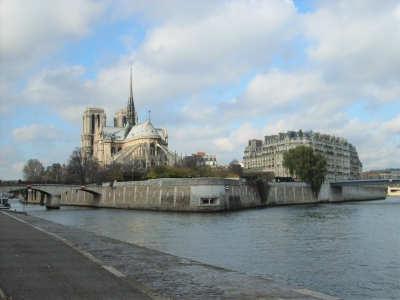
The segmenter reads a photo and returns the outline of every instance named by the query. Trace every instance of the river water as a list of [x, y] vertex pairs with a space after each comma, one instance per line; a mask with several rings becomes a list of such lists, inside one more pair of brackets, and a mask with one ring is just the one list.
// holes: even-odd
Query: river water
[[81, 229], [182, 257], [225, 268], [254, 275], [346, 299], [400, 299], [400, 197], [389, 197], [385, 200], [315, 205], [287, 206], [219, 213], [185, 213], [84, 208], [63, 206], [60, 210], [47, 210], [42, 206], [21, 204], [16, 200], [11, 200], [12, 210], [25, 211], [34, 216]]

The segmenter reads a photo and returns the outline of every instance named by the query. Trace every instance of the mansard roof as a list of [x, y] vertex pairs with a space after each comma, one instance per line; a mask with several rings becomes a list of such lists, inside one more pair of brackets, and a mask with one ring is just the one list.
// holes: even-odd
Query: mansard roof
[[149, 120], [146, 121], [141, 123], [132, 127], [132, 128], [126, 137], [126, 139], [136, 138], [140, 137], [151, 138], [162, 138], [159, 134], [157, 129], [153, 126]]

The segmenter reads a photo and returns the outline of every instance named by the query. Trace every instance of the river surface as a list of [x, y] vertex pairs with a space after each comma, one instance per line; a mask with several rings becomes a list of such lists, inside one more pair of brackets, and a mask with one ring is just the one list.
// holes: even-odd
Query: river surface
[[46, 210], [43, 206], [33, 205], [23, 205], [16, 200], [11, 200], [12, 210], [25, 211], [34, 216], [146, 247], [174, 255], [229, 269], [254, 275], [346, 299], [400, 299], [400, 197], [389, 197], [385, 200], [331, 204], [287, 206], [219, 213], [185, 213], [85, 208], [62, 206], [60, 210]]

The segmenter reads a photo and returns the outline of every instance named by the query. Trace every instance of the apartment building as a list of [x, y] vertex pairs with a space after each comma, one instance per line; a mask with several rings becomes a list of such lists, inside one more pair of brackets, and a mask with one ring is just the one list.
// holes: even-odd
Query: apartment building
[[346, 139], [316, 132], [299, 130], [298, 132], [290, 131], [276, 135], [265, 136], [263, 140], [251, 139], [245, 149], [243, 160], [244, 170], [253, 170], [269, 172], [274, 172], [276, 177], [290, 177], [289, 172], [282, 166], [283, 160], [283, 154], [290, 149], [303, 145], [309, 146], [313, 148], [315, 152], [320, 153], [326, 157], [328, 171], [326, 176], [326, 180], [331, 181], [336, 180], [361, 179], [362, 175], [362, 165], [359, 159], [356, 147], [349, 143]]

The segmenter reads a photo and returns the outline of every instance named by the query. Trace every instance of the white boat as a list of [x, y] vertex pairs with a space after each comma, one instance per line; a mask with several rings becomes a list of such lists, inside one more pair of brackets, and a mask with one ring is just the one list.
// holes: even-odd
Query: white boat
[[9, 209], [10, 209], [10, 205], [11, 206], [9, 202], [8, 203], [9, 198], [9, 194], [7, 193], [0, 193], [0, 210]]

